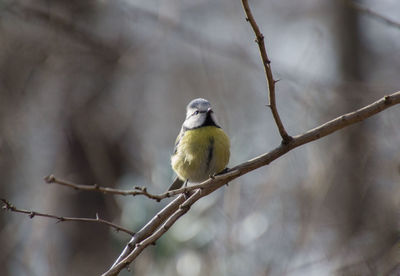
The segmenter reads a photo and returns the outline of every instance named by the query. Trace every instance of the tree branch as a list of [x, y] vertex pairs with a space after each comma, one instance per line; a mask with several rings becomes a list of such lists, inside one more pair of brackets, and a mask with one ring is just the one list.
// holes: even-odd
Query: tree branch
[[253, 30], [256, 37], [255, 41], [258, 45], [261, 56], [263, 63], [267, 81], [269, 89], [269, 106], [271, 110], [273, 116], [284, 144], [288, 143], [292, 138], [287, 133], [285, 129], [278, 113], [276, 105], [275, 92], [275, 84], [278, 80], [274, 80], [272, 72], [271, 63], [268, 57], [264, 41], [264, 37], [259, 28], [256, 22], [248, 4], [248, 0], [242, 0], [242, 4], [246, 15], [246, 19], [250, 24]]
[[45, 182], [49, 183], [49, 184], [53, 183], [64, 186], [72, 188], [76, 190], [87, 191], [95, 191], [100, 192], [105, 194], [124, 195], [124, 196], [131, 195], [131, 196], [142, 195], [154, 200], [159, 201], [164, 198], [170, 197], [178, 193], [172, 193], [170, 192], [159, 195], [152, 194], [147, 192], [147, 188], [143, 187], [135, 186], [133, 190], [125, 190], [117, 189], [106, 187], [99, 186], [98, 184], [88, 185], [77, 184], [64, 180], [58, 179], [53, 175], [49, 175], [44, 178]]
[[178, 197], [162, 210], [145, 226], [136, 234], [132, 238], [121, 254], [113, 265], [103, 276], [117, 275], [121, 270], [129, 265], [148, 245], [152, 244], [176, 222], [196, 201], [218, 189], [232, 180], [240, 176], [270, 163], [286, 153], [302, 145], [326, 136], [347, 126], [354, 124], [372, 116], [390, 107], [400, 103], [400, 91], [382, 98], [371, 104], [353, 112], [340, 116], [301, 135], [296, 136], [287, 144], [282, 144], [270, 152], [262, 155], [239, 165], [231, 169], [226, 173], [212, 179], [211, 178], [202, 183], [203, 187], [189, 193], [190, 197], [188, 198], [183, 194]]
[[[142, 195], [155, 200], [158, 202], [165, 198], [169, 198], [173, 196], [191, 191], [200, 188], [206, 188], [213, 183], [207, 182], [203, 183], [180, 188], [175, 190], [169, 191], [159, 194], [154, 194], [147, 192], [147, 188], [143, 187], [135, 186], [133, 190], [128, 190], [116, 189], [107, 187], [103, 187], [96, 184], [90, 185], [85, 185], [73, 183], [69, 181], [63, 180], [56, 178], [53, 174], [48, 176], [44, 177], [45, 182], [50, 184], [52, 183], [72, 188], [76, 190], [87, 191], [95, 191], [100, 192], [106, 194], [123, 195], [125, 196], [129, 195], [133, 196]], [[220, 178], [223, 174], [224, 179], [228, 175], [235, 175], [239, 173], [238, 171], [232, 171], [232, 170], [226, 173], [214, 176], [213, 178]]]
[[112, 266], [113, 268], [132, 252], [136, 244], [142, 241], [147, 238], [158, 229], [160, 225], [166, 221], [179, 207], [185, 200], [186, 196], [182, 194], [171, 202], [154, 216], [146, 225], [133, 236], [117, 259]]
[[[142, 239], [142, 241], [134, 243], [129, 243], [130, 252], [126, 252], [126, 254], [120, 256], [109, 271], [108, 271], [101, 275], [104, 276], [117, 275], [121, 270], [129, 265], [144, 249], [150, 245], [154, 244], [181, 216], [185, 214], [196, 201], [206, 195], [201, 195], [203, 190], [199, 189], [196, 191], [191, 193], [190, 197], [185, 200], [183, 204], [179, 205], [177, 209], [174, 209], [174, 213], [165, 220], [160, 227], [156, 228], [146, 239]], [[184, 198], [187, 196], [183, 195], [177, 199]]]
[[59, 222], [75, 221], [76, 222], [85, 222], [98, 223], [106, 225], [113, 228], [117, 231], [121, 231], [126, 233], [132, 236], [134, 236], [135, 233], [129, 230], [111, 222], [104, 220], [99, 218], [98, 214], [96, 212], [96, 218], [83, 218], [65, 217], [48, 214], [29, 210], [19, 209], [13, 205], [8, 201], [5, 199], [0, 199], [3, 203], [2, 209], [7, 210], [18, 213], [28, 214], [31, 219], [35, 217], [36, 216], [45, 217], [55, 219]]

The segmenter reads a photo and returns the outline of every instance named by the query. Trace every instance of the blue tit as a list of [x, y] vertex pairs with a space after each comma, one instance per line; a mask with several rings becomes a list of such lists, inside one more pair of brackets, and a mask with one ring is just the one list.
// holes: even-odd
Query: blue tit
[[204, 181], [210, 177], [224, 170], [229, 162], [230, 152], [230, 142], [228, 137], [218, 124], [215, 117], [210, 103], [206, 99], [199, 98], [191, 101], [187, 106], [186, 117], [175, 143], [174, 153], [171, 158], [171, 164], [173, 169], [176, 173], [177, 177], [168, 191], [180, 188], [185, 183], [190, 182], [199, 183]]

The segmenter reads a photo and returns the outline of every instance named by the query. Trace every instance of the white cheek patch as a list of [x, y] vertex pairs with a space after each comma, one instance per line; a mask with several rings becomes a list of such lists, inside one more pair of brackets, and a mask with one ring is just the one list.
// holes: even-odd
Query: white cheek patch
[[188, 129], [192, 129], [198, 127], [200, 127], [204, 122], [206, 118], [206, 114], [204, 113], [199, 113], [201, 114], [192, 116], [185, 120], [185, 121], [183, 124], [184, 127]]
[[186, 119], [188, 119], [195, 111], [195, 109], [188, 109], [186, 115]]

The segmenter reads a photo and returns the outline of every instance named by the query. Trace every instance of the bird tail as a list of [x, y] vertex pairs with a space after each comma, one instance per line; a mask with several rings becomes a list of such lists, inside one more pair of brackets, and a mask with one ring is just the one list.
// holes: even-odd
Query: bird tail
[[169, 188], [168, 191], [176, 190], [177, 189], [181, 188], [184, 182], [177, 177], [176, 178], [172, 184]]

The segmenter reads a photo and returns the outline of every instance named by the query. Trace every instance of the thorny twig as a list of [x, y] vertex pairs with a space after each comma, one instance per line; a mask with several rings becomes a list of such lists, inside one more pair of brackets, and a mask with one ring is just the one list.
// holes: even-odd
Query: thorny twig
[[242, 0], [242, 4], [246, 15], [246, 19], [250, 24], [253, 30], [256, 37], [256, 40], [255, 40], [259, 47], [259, 49], [263, 63], [267, 81], [269, 89], [269, 105], [280, 134], [282, 138], [282, 142], [285, 144], [289, 142], [293, 138], [288, 135], [285, 129], [281, 120], [276, 106], [275, 91], [275, 85], [277, 81], [273, 77], [271, 65], [271, 62], [268, 57], [264, 41], [264, 37], [259, 28], [251, 11], [247, 0]]
[[113, 223], [100, 218], [99, 217], [97, 213], [96, 214], [96, 218], [90, 218], [70, 217], [66, 217], [53, 215], [34, 211], [28, 210], [20, 209], [11, 204], [10, 202], [5, 199], [0, 199], [3, 204], [2, 209], [7, 210], [14, 212], [26, 214], [32, 219], [36, 216], [45, 217], [55, 219], [59, 222], [73, 221], [78, 222], [85, 222], [98, 223], [106, 225], [115, 229], [115, 230], [124, 232], [132, 236], [135, 234], [135, 233], [123, 227]]

